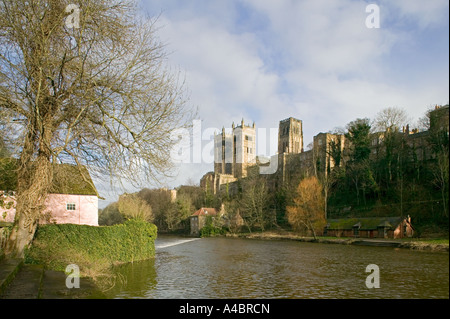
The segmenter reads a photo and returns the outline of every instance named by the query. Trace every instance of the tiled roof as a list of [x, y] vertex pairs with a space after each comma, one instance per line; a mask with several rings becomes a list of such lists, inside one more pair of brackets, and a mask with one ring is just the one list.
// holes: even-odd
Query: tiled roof
[[190, 216], [216, 216], [217, 214], [216, 209], [214, 208], [206, 208], [202, 207], [193, 214]]
[[354, 218], [332, 219], [328, 219], [327, 222], [328, 229], [335, 229], [340, 230], [349, 229], [353, 229], [353, 227], [357, 227], [362, 230], [366, 230], [377, 229], [377, 227], [386, 227], [395, 228], [405, 218], [399, 217], [377, 217], [373, 218]]

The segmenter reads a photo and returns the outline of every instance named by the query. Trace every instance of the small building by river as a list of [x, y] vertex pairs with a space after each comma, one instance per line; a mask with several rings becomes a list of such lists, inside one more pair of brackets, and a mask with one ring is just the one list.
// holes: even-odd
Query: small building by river
[[[75, 165], [63, 164], [56, 164], [53, 169], [53, 183], [45, 202], [45, 208], [39, 219], [39, 224], [78, 224], [94, 226], [98, 226], [98, 193], [86, 167], [79, 168]], [[0, 163], [0, 228], [4, 225], [10, 225], [14, 222], [16, 211], [17, 170], [15, 169], [16, 161], [9, 159], [3, 159]]]
[[399, 238], [412, 237], [414, 233], [414, 229], [411, 223], [411, 218], [409, 217], [384, 217], [360, 218], [328, 219], [324, 231], [323, 236], [342, 237], [373, 238]]
[[206, 208], [202, 207], [193, 214], [190, 217], [190, 235], [193, 236], [198, 236], [200, 233], [200, 231], [205, 225], [208, 217], [214, 218], [217, 216], [217, 212], [215, 208]]

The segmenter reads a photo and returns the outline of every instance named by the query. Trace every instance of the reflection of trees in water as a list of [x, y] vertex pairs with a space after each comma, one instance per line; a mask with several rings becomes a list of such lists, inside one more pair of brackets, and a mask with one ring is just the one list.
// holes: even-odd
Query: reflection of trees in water
[[154, 258], [147, 260], [119, 265], [114, 267], [112, 271], [115, 278], [114, 286], [110, 290], [105, 292], [109, 298], [133, 296], [135, 298], [145, 298], [149, 297], [149, 293], [155, 289], [157, 284], [157, 275], [155, 265], [155, 259]]

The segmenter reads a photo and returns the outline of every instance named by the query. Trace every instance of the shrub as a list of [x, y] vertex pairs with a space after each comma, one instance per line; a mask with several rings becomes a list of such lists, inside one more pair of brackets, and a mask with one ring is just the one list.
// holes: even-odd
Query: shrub
[[227, 230], [223, 227], [216, 225], [215, 224], [211, 216], [207, 216], [207, 219], [205, 225], [200, 231], [200, 236], [203, 237], [209, 237], [218, 235], [222, 235], [226, 234]]
[[129, 220], [124, 223], [112, 226], [94, 226], [67, 224], [55, 224], [43, 225], [39, 227], [32, 245], [26, 252], [26, 262], [42, 264], [49, 269], [64, 271], [67, 265], [72, 264], [78, 265], [82, 276], [96, 277], [101, 275], [106, 269], [115, 264], [148, 259], [154, 257], [155, 252], [154, 243], [157, 231], [155, 225], [139, 220]]

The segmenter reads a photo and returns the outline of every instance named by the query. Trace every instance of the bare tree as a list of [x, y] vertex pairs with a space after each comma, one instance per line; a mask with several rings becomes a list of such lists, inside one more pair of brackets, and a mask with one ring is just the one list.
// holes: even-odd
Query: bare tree
[[304, 179], [298, 184], [296, 196], [294, 199], [294, 205], [287, 207], [287, 215], [289, 223], [297, 230], [306, 229], [312, 232], [312, 234], [316, 240], [316, 231], [324, 227], [326, 221], [325, 216], [324, 198], [323, 197], [322, 187], [316, 177], [312, 176]]
[[372, 126], [377, 132], [396, 131], [400, 130], [404, 126], [408, 125], [408, 122], [411, 120], [407, 113], [404, 109], [397, 107], [389, 107], [380, 111], [377, 115]]
[[434, 176], [433, 183], [436, 187], [440, 189], [442, 206], [443, 216], [448, 218], [448, 205], [449, 199], [448, 201], [449, 193], [449, 153], [448, 149], [444, 149], [436, 155], [436, 162], [433, 166], [432, 172]]
[[7, 254], [22, 256], [24, 248], [31, 242], [45, 199], [53, 180], [53, 166], [59, 163], [71, 163], [79, 167], [86, 166], [94, 176], [105, 176], [114, 182], [126, 180], [136, 184], [143, 181], [153, 181], [170, 172], [170, 150], [173, 143], [170, 136], [174, 129], [188, 126], [192, 119], [193, 114], [186, 104], [182, 80], [165, 66], [165, 55], [164, 47], [155, 35], [155, 21], [137, 16], [134, 0], [82, 0], [76, 1], [46, 0], [0, 0], [0, 130], [11, 150], [13, 145], [19, 159], [16, 221], [7, 246]]
[[136, 194], [124, 194], [120, 196], [118, 203], [118, 209], [122, 216], [126, 219], [137, 219], [149, 222], [152, 222], [154, 218], [151, 206], [143, 199]]
[[251, 174], [243, 181], [242, 185], [243, 189], [242, 196], [239, 201], [242, 214], [242, 217], [250, 231], [252, 227], [259, 226], [262, 231], [264, 231], [266, 224], [270, 226], [274, 223], [274, 219], [269, 210], [269, 194], [265, 178], [256, 174]]

